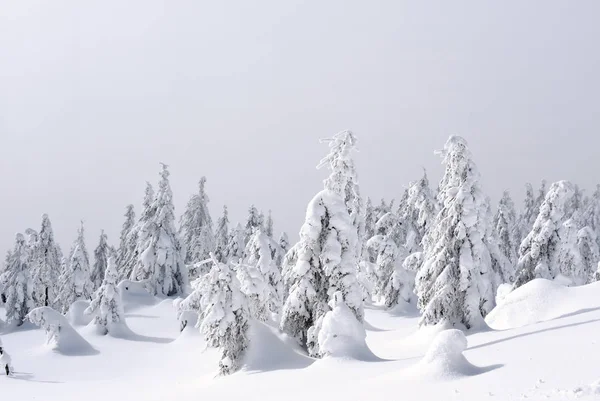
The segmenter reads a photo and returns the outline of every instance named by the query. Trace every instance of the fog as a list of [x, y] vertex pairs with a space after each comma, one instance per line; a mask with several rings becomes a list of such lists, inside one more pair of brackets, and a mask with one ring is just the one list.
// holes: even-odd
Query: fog
[[434, 187], [442, 172], [439, 158], [433, 154], [452, 133], [465, 136], [481, 171], [483, 188], [494, 200], [509, 188], [520, 206], [526, 181], [571, 179], [590, 192], [600, 179], [599, 135], [600, 53], [599, 1], [410, 2], [398, 1], [115, 1], [0, 1], [0, 205], [0, 251], [11, 248], [15, 233], [29, 227], [39, 229], [42, 213], [48, 213], [62, 248], [67, 253], [81, 219], [87, 224], [87, 246], [91, 252], [103, 227], [116, 246], [126, 204], [134, 203], [139, 214], [145, 181], [158, 182], [159, 162], [169, 163], [177, 213], [181, 211], [201, 176], [206, 175], [213, 221], [219, 216], [223, 203], [229, 206], [232, 223], [243, 220], [250, 205], [272, 211], [277, 233], [283, 229], [296, 239], [309, 200], [321, 188], [326, 172], [314, 169], [328, 147], [317, 140], [351, 128], [359, 138], [358, 168], [362, 193], [374, 199], [399, 197], [405, 186], [427, 169]]

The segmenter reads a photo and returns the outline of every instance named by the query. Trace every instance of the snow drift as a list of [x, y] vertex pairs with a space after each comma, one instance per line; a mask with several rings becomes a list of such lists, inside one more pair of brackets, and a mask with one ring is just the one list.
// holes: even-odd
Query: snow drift
[[90, 306], [90, 302], [85, 300], [79, 300], [72, 303], [67, 312], [66, 317], [69, 323], [74, 326], [86, 326], [94, 319], [94, 315], [89, 315], [85, 314], [85, 310]]
[[414, 378], [425, 379], [452, 379], [467, 376], [473, 376], [484, 372], [491, 369], [481, 368], [471, 364], [462, 353], [467, 349], [468, 344], [467, 339], [463, 331], [455, 329], [449, 329], [441, 332], [436, 336], [422, 360], [415, 366], [408, 369], [407, 375]]
[[501, 302], [486, 318], [487, 323], [492, 329], [502, 330], [520, 327], [554, 319], [564, 316], [591, 309], [600, 308], [600, 282], [578, 287], [567, 287], [557, 282], [544, 279], [535, 279], [504, 296]]
[[33, 323], [41, 327], [45, 330], [47, 337], [47, 344], [50, 349], [64, 355], [74, 356], [89, 355], [98, 353], [69, 323], [66, 317], [50, 307], [40, 307], [32, 310], [28, 315], [29, 320]]

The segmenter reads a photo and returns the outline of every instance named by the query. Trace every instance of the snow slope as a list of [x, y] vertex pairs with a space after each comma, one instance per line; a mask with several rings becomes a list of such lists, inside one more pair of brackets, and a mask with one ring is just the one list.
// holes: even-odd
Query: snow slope
[[417, 330], [418, 315], [409, 312], [404, 317], [373, 305], [366, 308], [367, 344], [377, 357], [366, 361], [338, 358], [314, 360], [304, 355], [289, 338], [270, 325], [253, 322], [250, 334], [252, 347], [248, 352], [243, 370], [229, 377], [215, 377], [220, 353], [206, 347], [196, 330], [188, 328], [180, 334], [172, 299], [150, 301], [144, 296], [129, 297], [126, 307], [127, 323], [135, 335], [124, 339], [96, 335], [88, 326], [74, 327], [98, 353], [82, 356], [72, 356], [46, 351], [44, 332], [29, 325], [21, 331], [1, 335], [5, 348], [10, 352], [16, 372], [14, 377], [0, 376], [0, 392], [2, 399], [51, 401], [125, 399], [129, 401], [220, 399], [302, 400], [313, 399], [375, 400], [379, 399], [424, 400], [593, 400], [599, 398], [600, 356], [598, 337], [600, 330], [600, 285], [596, 284], [574, 288], [566, 288], [553, 283], [536, 280], [509, 294], [488, 319], [489, 325], [508, 329], [474, 333], [466, 337], [466, 351], [460, 334], [437, 327]]

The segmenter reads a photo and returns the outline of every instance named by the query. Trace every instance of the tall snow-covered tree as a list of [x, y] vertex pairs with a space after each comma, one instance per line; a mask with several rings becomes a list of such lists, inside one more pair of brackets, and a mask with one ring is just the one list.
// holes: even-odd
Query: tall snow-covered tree
[[124, 309], [122, 304], [120, 291], [118, 287], [118, 273], [114, 259], [111, 256], [107, 261], [107, 267], [101, 285], [95, 293], [90, 305], [85, 312], [87, 314], [94, 314], [94, 324], [100, 334], [105, 335], [109, 333], [116, 334], [121, 334], [121, 329], [125, 324], [125, 316]]
[[57, 290], [56, 286], [61, 270], [61, 251], [58, 245], [55, 241], [50, 220], [47, 214], [42, 215], [42, 225], [38, 237], [37, 246], [34, 252], [34, 262], [30, 267], [32, 275], [33, 285], [33, 298], [35, 306], [49, 306], [54, 304]]
[[78, 230], [78, 235], [73, 245], [68, 265], [64, 267], [59, 278], [58, 286], [59, 290], [57, 298], [57, 306], [61, 309], [62, 313], [66, 313], [74, 301], [81, 300], [90, 300], [93, 292], [93, 284], [90, 277], [90, 271], [89, 258], [84, 237], [84, 227], [83, 222]]
[[512, 265], [516, 265], [518, 258], [518, 248], [517, 239], [515, 236], [517, 231], [516, 224], [516, 213], [514, 203], [508, 191], [504, 191], [503, 195], [499, 203], [497, 212], [494, 218], [494, 226], [498, 240], [498, 245], [500, 250]]
[[219, 373], [225, 375], [235, 372], [240, 367], [245, 351], [249, 344], [248, 332], [250, 316], [246, 298], [240, 289], [240, 285], [235, 274], [227, 264], [218, 262], [212, 255], [213, 265], [209, 273], [200, 278], [194, 290], [178, 307], [180, 315], [183, 311], [195, 311], [198, 315], [197, 325], [208, 346], [219, 348], [221, 352], [221, 359], [219, 363]]
[[331, 170], [331, 174], [324, 182], [325, 188], [332, 191], [342, 197], [353, 225], [357, 233], [357, 238], [356, 257], [360, 258], [363, 250], [363, 246], [365, 241], [365, 218], [364, 203], [360, 194], [357, 171], [355, 165], [352, 155], [356, 150], [357, 138], [353, 132], [346, 130], [335, 134], [332, 138], [320, 140], [329, 144], [330, 152], [320, 162], [317, 168], [327, 167]]
[[217, 220], [217, 224], [215, 234], [215, 249], [214, 254], [219, 262], [226, 263], [228, 260], [227, 246], [229, 241], [229, 225], [228, 210], [226, 204], [223, 207], [223, 213], [221, 217]]
[[210, 252], [214, 251], [215, 242], [212, 221], [208, 208], [209, 199], [205, 190], [206, 178], [202, 177], [199, 183], [199, 189], [198, 193], [193, 195], [188, 202], [184, 213], [181, 218], [179, 233], [186, 250], [185, 259], [185, 264], [193, 264], [208, 259]]
[[290, 247], [289, 239], [286, 232], [281, 232], [278, 242], [278, 250], [275, 256], [275, 262], [280, 271], [282, 270], [284, 258]]
[[121, 279], [129, 276], [131, 272], [126, 270], [127, 261], [134, 252], [137, 244], [137, 233], [133, 231], [136, 224], [134, 206], [131, 204], [126, 207], [125, 218], [120, 235], [120, 241], [116, 256], [115, 264]]
[[[578, 285], [584, 284], [588, 280], [589, 272], [586, 272], [584, 266], [578, 246], [579, 218], [576, 212], [572, 217], [565, 221], [559, 229], [559, 234], [560, 240], [558, 252], [556, 256], [556, 264], [558, 270], [555, 274], [559, 273], [563, 276], [569, 278], [573, 284]], [[575, 195], [573, 200], [575, 201]]]
[[229, 235], [229, 240], [227, 246], [227, 255], [229, 260], [236, 262], [244, 256], [245, 244], [245, 231], [239, 223], [231, 231]]
[[519, 287], [536, 278], [554, 278], [561, 268], [556, 264], [561, 242], [560, 232], [562, 225], [573, 215], [573, 198], [575, 191], [573, 184], [567, 181], [558, 181], [553, 184], [548, 192], [533, 226], [532, 230], [521, 243], [519, 254], [521, 255], [517, 266], [517, 276], [513, 288]]
[[598, 184], [587, 205], [583, 212], [582, 220], [584, 225], [588, 226], [594, 233], [596, 237], [597, 244], [600, 248], [600, 184]]
[[323, 159], [319, 165], [328, 164], [332, 172], [325, 182], [325, 189], [317, 194], [308, 205], [305, 222], [300, 232], [300, 242], [293, 247], [296, 262], [293, 268], [286, 268], [286, 281], [292, 285], [282, 311], [281, 329], [295, 338], [306, 347], [310, 355], [320, 357], [319, 333], [324, 316], [330, 309], [329, 302], [334, 293], [339, 292], [340, 299], [352, 312], [359, 322], [363, 322], [363, 295], [357, 280], [358, 232], [355, 218], [361, 217], [359, 197], [354, 186], [356, 174], [350, 159], [350, 153], [357, 141], [352, 134], [346, 131], [335, 136], [330, 142], [330, 155]]
[[423, 241], [429, 245], [425, 252], [425, 260], [416, 277], [416, 291], [419, 298], [418, 306], [422, 313], [421, 324], [430, 325], [443, 321], [463, 325], [468, 329], [484, 325], [483, 317], [494, 307], [493, 279], [490, 252], [485, 241], [487, 200], [481, 189], [478, 171], [465, 140], [457, 136], [450, 136], [441, 153], [445, 166], [445, 172], [439, 186], [438, 201], [443, 206], [437, 217], [435, 226], [426, 234], [429, 238]]
[[138, 281], [145, 280], [154, 295], [164, 295], [168, 296], [182, 293], [188, 282], [187, 270], [184, 263], [182, 248], [175, 226], [175, 218], [172, 192], [169, 182], [169, 173], [167, 165], [163, 164], [160, 174], [159, 188], [152, 204], [145, 213], [148, 216], [142, 216], [141, 225], [139, 230], [137, 258], [131, 277]]
[[375, 235], [375, 225], [377, 221], [376, 217], [376, 212], [372, 204], [371, 198], [367, 197], [365, 208], [365, 240], [367, 241]]
[[5, 304], [7, 323], [10, 325], [21, 326], [25, 320], [28, 313], [34, 306], [32, 295], [33, 285], [28, 264], [28, 251], [25, 239], [23, 235], [19, 233], [16, 236], [14, 249], [8, 257], [6, 269], [0, 279], [4, 284], [4, 295], [6, 299]]
[[94, 263], [90, 273], [90, 278], [92, 282], [94, 291], [100, 287], [104, 279], [104, 275], [106, 271], [108, 264], [109, 250], [109, 246], [107, 240], [107, 236], [102, 229], [100, 236], [98, 245], [94, 251]]

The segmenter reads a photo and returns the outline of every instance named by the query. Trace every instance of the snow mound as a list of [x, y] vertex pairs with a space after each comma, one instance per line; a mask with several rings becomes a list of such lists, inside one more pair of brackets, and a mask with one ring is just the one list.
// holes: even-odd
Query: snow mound
[[460, 330], [454, 329], [450, 329], [441, 332], [436, 336], [422, 360], [414, 367], [407, 371], [408, 376], [425, 379], [452, 379], [467, 376], [473, 376], [481, 373], [485, 370], [473, 365], [464, 357], [463, 352], [467, 349], [468, 343], [465, 334]]
[[32, 310], [28, 315], [29, 320], [34, 324], [40, 326], [45, 330], [47, 338], [46, 344], [50, 349], [63, 355], [74, 356], [91, 355], [99, 353], [71, 326], [71, 325], [65, 316], [49, 307], [40, 307]]
[[499, 305], [490, 312], [485, 321], [492, 329], [502, 330], [520, 327], [565, 316], [600, 308], [600, 298], [598, 294], [600, 290], [600, 282], [578, 287], [566, 287], [558, 282], [544, 279], [535, 279], [504, 296]]
[[362, 323], [358, 321], [353, 313], [347, 305], [343, 302], [338, 302], [331, 311], [327, 312], [323, 319], [321, 328], [318, 335], [319, 349], [324, 356], [362, 360], [372, 360], [377, 359], [367, 346], [366, 341], [366, 332]]
[[90, 306], [90, 302], [85, 300], [78, 300], [73, 303], [69, 308], [66, 317], [69, 323], [74, 326], [87, 326], [94, 318], [93, 314], [89, 315], [85, 314], [85, 310]]
[[145, 306], [154, 305], [156, 301], [155, 297], [147, 290], [145, 282], [132, 281], [127, 279], [120, 282], [118, 286], [125, 311], [133, 309], [140, 306]]
[[261, 372], [277, 370], [296, 369], [303, 369], [310, 365], [314, 360], [302, 354], [295, 340], [282, 333], [277, 329], [257, 321], [252, 321], [250, 325], [249, 334], [249, 346], [246, 352], [243, 368], [244, 371], [254, 371]]

